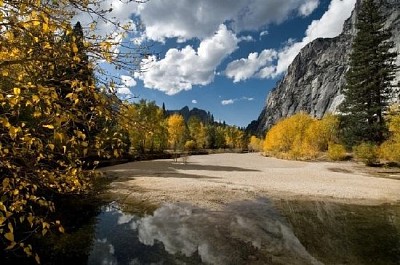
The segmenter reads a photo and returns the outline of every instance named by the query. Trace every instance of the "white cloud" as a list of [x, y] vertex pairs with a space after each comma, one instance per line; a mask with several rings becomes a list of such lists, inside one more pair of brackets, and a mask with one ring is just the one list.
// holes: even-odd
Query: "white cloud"
[[267, 49], [269, 50], [263, 50], [260, 54], [256, 53], [250, 53], [247, 58], [243, 58], [229, 63], [225, 71], [225, 75], [233, 80], [235, 83], [256, 76], [264, 78], [271, 73], [269, 72], [274, 72], [274, 67], [270, 65], [277, 56], [277, 52], [273, 50]]
[[193, 105], [194, 104], [197, 104], [198, 103], [197, 100], [192, 100]]
[[254, 101], [254, 98], [250, 97], [244, 97], [241, 99], [249, 101]]
[[267, 35], [270, 33], [266, 30], [262, 31], [261, 31], [259, 35], [259, 36], [260, 41], [262, 37]]
[[136, 86], [137, 82], [130, 76], [122, 75], [119, 77], [121, 78], [121, 82], [127, 87], [131, 87]]
[[151, 0], [145, 4], [139, 5], [135, 11], [140, 17], [142, 22], [146, 28], [146, 35], [149, 39], [163, 42], [167, 38], [175, 37], [182, 41], [194, 38], [204, 39], [211, 35], [214, 31], [218, 29], [219, 25], [228, 21], [231, 26], [237, 33], [246, 30], [258, 30], [271, 23], [281, 23], [294, 13], [300, 14], [304, 14], [310, 11], [319, 2], [315, 0], [254, 0], [250, 1], [246, 0], [182, 0]]
[[181, 50], [175, 49], [168, 50], [164, 58], [157, 61], [156, 56], [151, 56], [142, 62], [142, 65], [146, 65], [147, 70], [139, 74], [135, 74], [144, 82], [145, 87], [159, 90], [169, 95], [173, 95], [182, 91], [191, 89], [193, 85], [206, 85], [212, 82], [214, 78], [216, 68], [222, 61], [225, 58], [238, 48], [238, 40], [233, 32], [229, 31], [225, 25], [220, 25], [219, 29], [212, 37], [204, 39], [200, 44], [197, 50], [190, 46], [187, 46]]
[[126, 95], [132, 95], [132, 93], [128, 87], [123, 86], [119, 86], [115, 89], [117, 89], [117, 94]]
[[[256, 53], [250, 53], [247, 58], [243, 58], [229, 63], [225, 71], [225, 75], [237, 82], [253, 77], [264, 78], [269, 78], [274, 77], [286, 71], [289, 65], [291, 64], [302, 48], [312, 41], [318, 38], [330, 38], [339, 35], [342, 31], [344, 21], [349, 18], [354, 7], [356, 0], [332, 0], [328, 9], [319, 20], [314, 20], [308, 27], [305, 33], [305, 37], [299, 42], [289, 39], [284, 47], [280, 51], [269, 50], [265, 50], [259, 55]], [[303, 7], [303, 12], [305, 16], [309, 10], [318, 5], [319, 1], [309, 0]], [[278, 62], [274, 63], [275, 59]]]
[[101, 1], [95, 5], [88, 5], [93, 10], [109, 10], [109, 12], [105, 12], [101, 15], [105, 17], [103, 18], [93, 12], [89, 15], [88, 13], [82, 12], [77, 12], [77, 14], [73, 19], [73, 23], [79, 21], [84, 28], [88, 28], [92, 22], [95, 22], [95, 33], [101, 36], [111, 35], [116, 36], [123, 31], [117, 26], [116, 28], [116, 23], [110, 23], [113, 22], [117, 22], [121, 25], [130, 25], [131, 32], [136, 32], [136, 27], [135, 23], [131, 19], [133, 13], [137, 10], [138, 4], [134, 2], [128, 2], [117, 0], [105, 0]]
[[299, 13], [303, 16], [309, 16], [319, 5], [319, 0], [312, 0], [310, 1], [309, 1], [300, 6], [299, 11]]
[[349, 18], [354, 7], [356, 0], [332, 0], [327, 11], [323, 15], [320, 20], [314, 20], [308, 27], [306, 31], [306, 35], [301, 42], [291, 43], [279, 52], [278, 59], [276, 74], [280, 74], [286, 71], [288, 67], [303, 47], [304, 47], [309, 43], [314, 40], [321, 37], [324, 38], [329, 38], [334, 37], [340, 34], [343, 28], [343, 24], [346, 19]]
[[245, 36], [243, 36], [239, 37], [239, 41], [242, 41], [251, 42], [255, 41], [253, 37], [249, 35]]
[[235, 104], [233, 103], [237, 100], [235, 99], [228, 99], [226, 100], [222, 100], [221, 103], [222, 105], [226, 105]]

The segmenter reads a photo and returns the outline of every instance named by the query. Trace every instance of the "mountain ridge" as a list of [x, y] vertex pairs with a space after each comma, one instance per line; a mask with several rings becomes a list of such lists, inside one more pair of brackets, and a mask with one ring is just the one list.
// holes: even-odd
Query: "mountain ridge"
[[[288, 117], [299, 112], [305, 112], [316, 118], [321, 118], [328, 113], [335, 113], [338, 107], [344, 98], [341, 92], [342, 87], [345, 85], [345, 74], [349, 67], [349, 58], [352, 48], [352, 41], [356, 34], [356, 30], [355, 25], [362, 0], [357, 0], [356, 4], [351, 16], [345, 21], [342, 32], [339, 36], [332, 38], [318, 38], [308, 44], [303, 48], [290, 65], [285, 75], [269, 93], [266, 99], [265, 106], [256, 121], [252, 121], [247, 130], [257, 135], [261, 135], [278, 121], [283, 118]], [[400, 50], [400, 1], [396, 0], [384, 0], [382, 3], [382, 12], [386, 20], [386, 26], [392, 31], [393, 39], [398, 53]], [[396, 64], [400, 66], [400, 55], [397, 56]], [[400, 79], [400, 70], [396, 75], [397, 83]]]

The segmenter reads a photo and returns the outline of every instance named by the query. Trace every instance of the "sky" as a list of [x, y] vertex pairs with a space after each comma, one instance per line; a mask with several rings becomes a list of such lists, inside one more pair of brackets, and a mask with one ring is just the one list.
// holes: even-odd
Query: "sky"
[[[105, 4], [113, 6], [110, 16], [115, 16], [123, 22], [135, 21], [133, 29], [135, 33], [128, 38], [131, 42], [150, 47], [150, 52], [140, 61], [141, 71], [130, 72], [121, 70], [113, 74], [120, 78], [122, 83], [118, 88], [119, 96], [137, 101], [142, 98], [150, 101], [154, 101], [160, 106], [164, 103], [167, 109], [180, 109], [185, 106], [200, 108], [211, 112], [216, 120], [224, 121], [228, 124], [245, 127], [253, 120], [257, 119], [264, 105], [268, 93], [284, 75], [289, 65], [302, 48], [314, 39], [321, 37], [329, 38], [339, 35], [342, 30], [343, 22], [350, 16], [355, 4], [356, 0], [173, 0], [150, 0], [142, 4], [132, 3], [124, 4], [117, 0], [105, 0]], [[102, 30], [107, 30], [106, 24]]]

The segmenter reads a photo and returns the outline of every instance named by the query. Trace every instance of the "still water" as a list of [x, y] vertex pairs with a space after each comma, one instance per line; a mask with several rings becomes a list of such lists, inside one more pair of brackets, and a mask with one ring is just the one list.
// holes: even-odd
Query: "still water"
[[277, 264], [400, 264], [400, 205], [356, 206], [324, 202], [272, 201], [264, 199], [253, 201], [245, 201], [230, 204], [217, 211], [206, 210], [186, 204], [167, 204], [150, 213], [145, 214], [137, 210], [132, 213], [125, 212], [114, 202], [103, 207], [95, 222], [94, 237], [86, 263], [91, 265], [106, 264], [130, 265], [147, 264]]

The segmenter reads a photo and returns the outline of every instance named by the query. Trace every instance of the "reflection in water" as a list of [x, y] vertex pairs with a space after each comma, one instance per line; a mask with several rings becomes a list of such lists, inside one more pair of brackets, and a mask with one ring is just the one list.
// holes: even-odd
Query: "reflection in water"
[[353, 206], [319, 202], [297, 202], [279, 201], [275, 203], [262, 199], [255, 201], [247, 201], [230, 204], [220, 211], [209, 211], [186, 204], [168, 204], [156, 210], [152, 215], [143, 217], [124, 213], [114, 204], [107, 205], [99, 216], [96, 233], [88, 264], [212, 264], [400, 264], [400, 206], [381, 206], [377, 207]]

